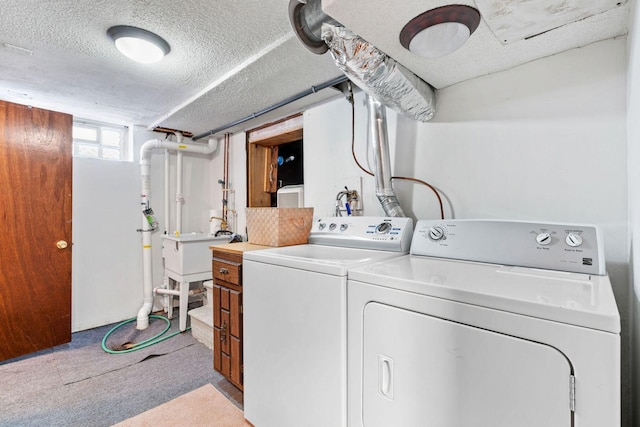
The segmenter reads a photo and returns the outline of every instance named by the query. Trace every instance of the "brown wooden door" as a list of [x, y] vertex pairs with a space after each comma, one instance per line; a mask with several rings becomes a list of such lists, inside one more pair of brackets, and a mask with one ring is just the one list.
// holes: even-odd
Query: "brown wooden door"
[[72, 223], [72, 117], [69, 115], [0, 101], [0, 219], [2, 226], [0, 241], [0, 361], [71, 341], [71, 253]]

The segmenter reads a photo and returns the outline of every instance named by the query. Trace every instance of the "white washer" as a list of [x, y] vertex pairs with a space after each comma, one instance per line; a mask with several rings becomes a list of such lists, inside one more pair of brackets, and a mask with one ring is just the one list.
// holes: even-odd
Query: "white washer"
[[341, 427], [347, 424], [347, 313], [347, 269], [354, 267], [407, 254], [413, 230], [411, 218], [337, 217], [315, 220], [310, 233], [309, 244], [246, 252], [243, 259], [244, 385], [244, 417], [257, 427]]
[[419, 221], [416, 226], [410, 255], [349, 270], [348, 293], [348, 401], [350, 426], [381, 427], [395, 426], [482, 427], [563, 427], [620, 426], [620, 321], [609, 279], [604, 270], [604, 258], [598, 230], [594, 227], [516, 222], [451, 220], [447, 221]]

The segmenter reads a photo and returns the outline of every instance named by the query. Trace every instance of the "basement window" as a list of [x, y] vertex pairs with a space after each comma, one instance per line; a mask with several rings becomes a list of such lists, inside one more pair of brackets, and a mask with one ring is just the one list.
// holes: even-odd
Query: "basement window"
[[80, 157], [124, 161], [128, 161], [128, 127], [102, 123], [82, 121], [74, 121], [73, 126], [73, 156]]

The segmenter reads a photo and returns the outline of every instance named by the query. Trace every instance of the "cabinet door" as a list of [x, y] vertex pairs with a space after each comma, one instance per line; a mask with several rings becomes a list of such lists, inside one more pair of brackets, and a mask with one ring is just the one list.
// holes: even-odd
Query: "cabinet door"
[[[213, 289], [213, 317], [214, 327], [220, 328], [222, 324], [221, 315], [221, 287], [214, 284]], [[218, 340], [214, 340], [214, 343], [220, 341]]]
[[229, 294], [230, 298], [230, 331], [231, 335], [239, 339], [241, 338], [242, 332], [242, 317], [241, 313], [242, 299], [242, 293], [232, 290], [231, 290]]
[[71, 338], [72, 158], [72, 117], [66, 114], [0, 101], [0, 181], [3, 187], [0, 191], [0, 217], [3, 227], [0, 251], [0, 361], [69, 342]]
[[228, 288], [222, 287], [220, 290], [220, 306], [222, 310], [230, 311], [230, 303], [229, 299], [230, 297]]
[[571, 426], [570, 391], [571, 366], [565, 356], [556, 349], [546, 345], [378, 303], [368, 303], [364, 311], [362, 383], [363, 422], [367, 427], [412, 426], [464, 427], [473, 426], [511, 427]]
[[222, 322], [220, 330], [220, 339], [219, 344], [220, 348], [223, 353], [230, 354], [230, 337], [231, 337], [229, 329], [230, 329], [229, 312], [223, 310], [221, 313], [221, 320]]
[[242, 349], [241, 342], [239, 339], [232, 336], [230, 339], [231, 348], [230, 359], [231, 364], [230, 369], [230, 379], [236, 386], [241, 387], [242, 383]]
[[219, 371], [224, 377], [229, 378], [230, 378], [231, 372], [231, 360], [229, 355], [222, 352], [221, 357], [221, 368]]
[[222, 369], [222, 361], [221, 340], [221, 336], [220, 329], [214, 326], [213, 337], [213, 347], [214, 359], [213, 357], [214, 370], [220, 372]]

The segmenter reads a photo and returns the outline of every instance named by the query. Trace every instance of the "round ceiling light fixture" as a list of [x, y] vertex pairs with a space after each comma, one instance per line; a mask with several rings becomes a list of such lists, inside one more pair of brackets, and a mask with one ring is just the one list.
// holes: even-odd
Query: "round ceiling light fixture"
[[472, 7], [464, 5], [447, 5], [427, 11], [414, 18], [406, 24], [400, 33], [400, 44], [411, 52], [424, 58], [435, 58], [447, 55], [460, 48], [477, 28], [480, 22], [480, 14], [478, 10]]
[[170, 52], [170, 45], [162, 38], [154, 33], [137, 27], [122, 25], [110, 27], [107, 31], [108, 36], [113, 40], [117, 49], [123, 54], [133, 60], [138, 62], [147, 64], [157, 62]]

